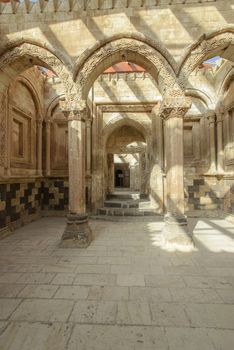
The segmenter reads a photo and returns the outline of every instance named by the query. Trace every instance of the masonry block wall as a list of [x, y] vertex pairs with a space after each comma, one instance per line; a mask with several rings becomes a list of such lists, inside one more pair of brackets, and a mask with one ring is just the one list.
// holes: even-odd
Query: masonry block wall
[[37, 180], [33, 181], [30, 178], [30, 181], [10, 183], [0, 183], [0, 230], [6, 227], [12, 228], [16, 228], [33, 220], [40, 217], [43, 199], [42, 182], [41, 180]]
[[57, 211], [61, 213], [62, 211], [67, 212], [68, 210], [68, 205], [69, 201], [68, 194], [69, 187], [68, 178], [64, 179], [59, 178], [57, 179], [45, 179], [43, 182], [43, 206], [42, 206], [44, 213], [45, 211], [44, 215], [52, 213], [52, 212]]

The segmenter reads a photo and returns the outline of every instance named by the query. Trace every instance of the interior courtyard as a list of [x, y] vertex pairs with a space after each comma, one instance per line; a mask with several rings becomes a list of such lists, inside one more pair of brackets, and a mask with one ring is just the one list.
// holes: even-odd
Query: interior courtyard
[[7, 350], [198, 350], [231, 350], [234, 340], [234, 0], [0, 0], [0, 350]]

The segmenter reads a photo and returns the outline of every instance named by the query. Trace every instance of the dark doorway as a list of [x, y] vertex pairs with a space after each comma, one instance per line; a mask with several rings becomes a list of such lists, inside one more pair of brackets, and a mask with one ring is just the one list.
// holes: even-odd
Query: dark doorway
[[130, 186], [130, 173], [129, 164], [127, 163], [115, 163], [115, 187], [121, 188], [129, 188]]
[[117, 169], [115, 172], [115, 187], [123, 187], [124, 178], [123, 171], [121, 169]]

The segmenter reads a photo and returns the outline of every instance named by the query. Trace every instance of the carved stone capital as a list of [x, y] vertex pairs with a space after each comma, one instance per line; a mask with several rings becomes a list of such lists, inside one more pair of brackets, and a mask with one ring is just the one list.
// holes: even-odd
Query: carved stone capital
[[177, 90], [172, 90], [167, 93], [164, 97], [160, 107], [160, 114], [163, 119], [167, 120], [167, 119], [176, 117], [179, 118], [184, 118], [185, 115], [191, 106], [191, 102], [190, 98], [185, 96], [186, 95], [181, 94], [181, 92]]
[[208, 120], [210, 124], [213, 123], [215, 123], [216, 115], [214, 110], [208, 110], [205, 115]]
[[165, 120], [172, 118], [184, 118], [185, 114], [187, 113], [188, 109], [187, 107], [164, 107], [161, 111], [161, 117]]
[[60, 108], [63, 112], [68, 121], [76, 120], [81, 121], [86, 121], [87, 119], [87, 110], [86, 103], [83, 101], [78, 101], [75, 99], [67, 99], [59, 102]]

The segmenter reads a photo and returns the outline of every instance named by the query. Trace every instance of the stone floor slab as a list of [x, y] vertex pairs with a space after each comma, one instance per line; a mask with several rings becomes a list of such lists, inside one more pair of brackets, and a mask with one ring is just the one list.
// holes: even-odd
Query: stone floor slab
[[14, 311], [21, 302], [21, 300], [19, 299], [9, 299], [3, 298], [5, 299], [0, 299], [0, 320], [7, 320], [9, 317]]
[[151, 317], [151, 312], [148, 303], [126, 302], [119, 302], [118, 305], [117, 320], [117, 324], [126, 325], [150, 325], [152, 324]]
[[37, 321], [46, 322], [66, 322], [72, 310], [73, 306], [73, 301], [67, 300], [62, 300], [40, 299], [25, 299], [22, 303], [12, 315], [10, 320], [19, 321], [24, 321], [39, 322]]
[[11, 323], [0, 336], [0, 349], [3, 350], [64, 350], [69, 338], [72, 329], [71, 325], [67, 324], [51, 323]]
[[117, 276], [117, 285], [120, 286], [145, 286], [144, 274], [120, 274], [118, 275]]
[[16, 297], [19, 293], [25, 286], [26, 285], [14, 284], [0, 284], [0, 298], [12, 298]]
[[116, 350], [168, 350], [168, 343], [163, 329], [158, 327], [127, 326], [117, 326], [87, 325], [76, 325], [72, 333], [67, 350]]
[[169, 303], [149, 303], [150, 307], [152, 316], [152, 323], [153, 325], [162, 326], [178, 326], [182, 327], [185, 326], [189, 327], [190, 323], [189, 319], [186, 314], [185, 308], [183, 304]]
[[50, 285], [28, 285], [19, 293], [18, 297], [23, 298], [52, 298], [53, 296], [56, 292], [58, 288], [58, 286]]
[[117, 305], [116, 303], [112, 302], [104, 302], [84, 301], [78, 301], [75, 305], [72, 313], [69, 320], [71, 322], [81, 323], [85, 323], [110, 324], [114, 324], [116, 319]]
[[59, 287], [54, 297], [54, 298], [59, 299], [75, 300], [82, 299], [87, 299], [87, 298], [89, 294], [89, 287], [85, 286], [81, 286], [77, 285], [78, 286], [59, 286]]
[[94, 287], [90, 287], [88, 298], [88, 299], [93, 300], [97, 300], [116, 301], [121, 301], [128, 300], [129, 298], [129, 294], [128, 287], [107, 286], [92, 286]]

